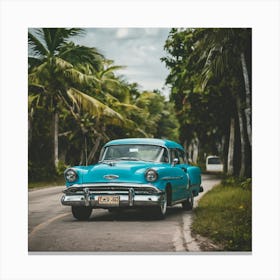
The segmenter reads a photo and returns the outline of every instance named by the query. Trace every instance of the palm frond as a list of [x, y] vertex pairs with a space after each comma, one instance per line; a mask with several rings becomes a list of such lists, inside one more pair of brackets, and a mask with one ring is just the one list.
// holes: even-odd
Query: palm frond
[[46, 80], [49, 75], [48, 66], [48, 64], [45, 60], [45, 62], [36, 67], [34, 67], [30, 73], [28, 75], [28, 80], [30, 84], [40, 84], [45, 80]]
[[40, 65], [41, 63], [42, 65], [42, 59], [34, 57], [28, 57], [28, 65], [29, 69], [31, 69]]
[[34, 55], [39, 56], [46, 56], [48, 55], [48, 51], [39, 39], [32, 34], [33, 33], [28, 32], [28, 43], [31, 49], [34, 54]]
[[71, 100], [81, 108], [100, 119], [101, 118], [107, 122], [109, 121], [110, 123], [115, 124], [121, 125], [124, 121], [123, 117], [118, 113], [109, 107], [102, 103], [96, 99], [76, 89], [72, 88], [71, 88], [67, 90], [67, 93]]
[[110, 73], [114, 72], [113, 71], [125, 69], [126, 68], [125, 66], [121, 66], [115, 65], [116, 66], [111, 66], [102, 71], [100, 75], [102, 76], [100, 77], [102, 77], [107, 74]]
[[73, 65], [67, 61], [59, 57], [54, 57], [53, 59], [53, 63], [55, 63], [56, 68], [60, 69], [61, 70], [67, 70], [73, 68]]
[[66, 69], [63, 73], [66, 78], [68, 78], [71, 83], [82, 85], [88, 85], [86, 86], [93, 85], [98, 85], [100, 81], [93, 75], [87, 75], [82, 73], [74, 68], [68, 68], [70, 69]]

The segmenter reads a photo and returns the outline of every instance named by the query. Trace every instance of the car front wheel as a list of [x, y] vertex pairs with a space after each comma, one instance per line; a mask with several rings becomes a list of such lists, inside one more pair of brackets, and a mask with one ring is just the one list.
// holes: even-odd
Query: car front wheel
[[92, 212], [92, 208], [91, 207], [79, 206], [72, 206], [72, 213], [75, 218], [79, 220], [88, 220]]
[[154, 214], [155, 218], [160, 219], [164, 219], [166, 215], [167, 207], [167, 193], [165, 192], [162, 197], [160, 205], [155, 208], [154, 209]]
[[193, 194], [194, 193], [190, 192], [190, 195], [187, 200], [182, 203], [182, 206], [184, 210], [191, 210], [193, 209], [194, 199]]

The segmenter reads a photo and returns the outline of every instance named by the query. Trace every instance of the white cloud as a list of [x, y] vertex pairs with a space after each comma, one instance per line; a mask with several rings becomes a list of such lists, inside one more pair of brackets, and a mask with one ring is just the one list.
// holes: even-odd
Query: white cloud
[[116, 38], [121, 39], [125, 38], [127, 37], [129, 33], [129, 29], [127, 28], [119, 28], [118, 30], [117, 28], [116, 37]]
[[159, 35], [157, 34], [161, 31], [160, 30], [159, 28], [144, 28], [144, 30], [146, 34], [147, 35], [154, 36]]
[[165, 64], [160, 61], [161, 57], [165, 56], [163, 48], [164, 44], [169, 32], [169, 29], [163, 28], [91, 28], [86, 30], [86, 35], [83, 37], [78, 39], [77, 43], [89, 46], [96, 47], [106, 58], [114, 60], [115, 64], [118, 65], [126, 66], [126, 69], [117, 73], [125, 75], [125, 78], [130, 82], [135, 82], [142, 86], [143, 91], [144, 90], [162, 89], [165, 83], [165, 80], [168, 74], [168, 70], [165, 68]]

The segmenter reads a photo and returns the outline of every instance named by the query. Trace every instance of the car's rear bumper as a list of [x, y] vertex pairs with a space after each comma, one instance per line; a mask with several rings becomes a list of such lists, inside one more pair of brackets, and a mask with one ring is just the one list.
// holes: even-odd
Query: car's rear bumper
[[[129, 207], [136, 207], [157, 206], [161, 205], [163, 197], [163, 192], [151, 185], [137, 184], [117, 184], [112, 183], [108, 184], [91, 184], [87, 185], [73, 186], [65, 190], [60, 202], [64, 205], [73, 206], [87, 206], [95, 208], [106, 208]], [[112, 204], [100, 203], [100, 197], [118, 197], [118, 204]]]

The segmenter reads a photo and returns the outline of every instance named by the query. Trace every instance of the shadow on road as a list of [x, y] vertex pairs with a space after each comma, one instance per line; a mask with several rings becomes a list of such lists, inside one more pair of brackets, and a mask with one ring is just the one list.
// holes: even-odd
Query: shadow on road
[[[186, 211], [184, 210], [180, 207], [173, 207], [171, 208], [167, 208], [167, 212], [166, 217], [164, 220], [160, 220], [155, 217], [152, 212], [151, 209], [129, 209], [117, 211], [109, 212], [103, 210], [99, 210], [93, 209], [93, 212], [91, 218], [87, 221], [86, 222], [94, 222], [115, 221], [124, 221], [128, 222], [147, 221], [151, 221], [153, 222], [158, 221], [162, 222], [165, 220], [169, 220], [174, 218], [180, 215], [184, 212], [187, 213], [191, 213], [191, 211]], [[70, 223], [77, 222], [84, 222], [86, 221], [79, 221], [72, 217], [66, 219], [64, 219], [64, 222], [72, 222]]]

